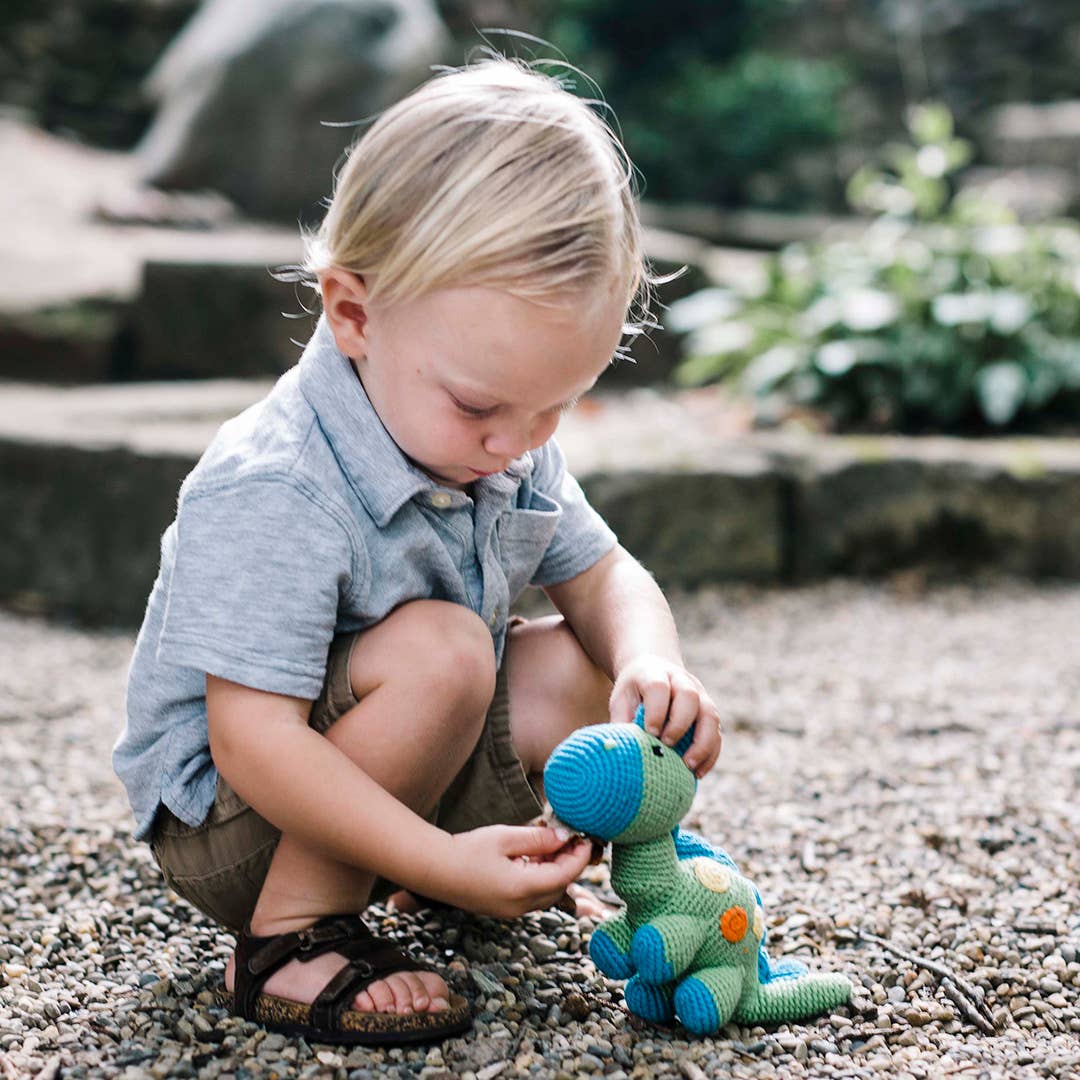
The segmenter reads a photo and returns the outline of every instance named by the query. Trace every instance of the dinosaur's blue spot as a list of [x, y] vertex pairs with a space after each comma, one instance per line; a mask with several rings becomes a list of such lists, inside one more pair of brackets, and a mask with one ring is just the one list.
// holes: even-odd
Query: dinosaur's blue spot
[[734, 860], [723, 850], [716, 847], [696, 834], [677, 826], [672, 830], [677, 856], [681, 860], [697, 857], [704, 856], [714, 859], [739, 874], [739, 869]]
[[676, 990], [674, 1001], [676, 1011], [679, 1018], [685, 1026], [696, 1034], [705, 1035], [716, 1032], [720, 1026], [719, 1015], [711, 992], [703, 982], [691, 976], [680, 983]]
[[808, 969], [802, 962], [792, 958], [770, 959], [763, 947], [758, 954], [759, 981], [764, 984], [784, 979], [796, 978], [807, 973]]
[[667, 958], [664, 938], [654, 926], [645, 926], [638, 929], [634, 934], [631, 946], [631, 958], [634, 966], [642, 980], [653, 985], [657, 985], [671, 981], [674, 977], [674, 970]]
[[641, 805], [644, 781], [638, 735], [627, 725], [604, 724], [581, 728], [566, 739], [552, 752], [544, 771], [545, 793], [556, 815], [570, 827], [609, 840], [625, 830], [636, 817]]
[[589, 946], [589, 953], [595, 965], [607, 976], [614, 979], [628, 979], [633, 972], [633, 966], [628, 956], [622, 954], [610, 936], [600, 927], [593, 931]]
[[674, 1016], [674, 1010], [669, 994], [659, 988], [645, 984], [635, 975], [627, 984], [624, 991], [625, 1002], [630, 1012], [651, 1023], [661, 1024], [670, 1022]]

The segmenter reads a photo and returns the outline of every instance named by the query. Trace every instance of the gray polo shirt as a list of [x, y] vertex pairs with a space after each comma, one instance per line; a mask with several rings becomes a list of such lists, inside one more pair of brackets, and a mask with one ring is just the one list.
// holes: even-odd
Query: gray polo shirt
[[180, 490], [176, 519], [162, 536], [160, 566], [131, 662], [126, 699], [126, 724], [114, 748], [113, 764], [132, 801], [138, 839], [148, 838], [160, 803], [190, 825], [200, 824], [213, 804], [217, 775], [209, 753], [205, 699], [205, 673], [269, 692], [315, 700], [323, 685], [329, 646], [334, 635], [368, 628], [407, 600], [434, 598], [467, 606], [488, 623], [497, 664], [502, 662], [509, 606], [529, 584], [548, 587], [587, 569], [615, 546], [616, 537], [585, 499], [554, 440], [516, 460], [503, 472], [474, 482], [471, 494], [441, 486], [407, 461], [382, 425], [348, 359], [338, 350], [325, 320], [321, 320], [298, 365], [283, 376], [265, 399], [224, 424]]

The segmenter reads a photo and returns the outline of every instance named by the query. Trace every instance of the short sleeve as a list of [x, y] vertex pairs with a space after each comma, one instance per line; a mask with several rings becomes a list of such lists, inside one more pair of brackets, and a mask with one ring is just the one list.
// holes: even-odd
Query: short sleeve
[[600, 515], [589, 504], [578, 482], [567, 470], [562, 452], [556, 441], [552, 438], [534, 453], [533, 489], [551, 498], [561, 507], [562, 513], [553, 538], [531, 582], [535, 586], [543, 587], [558, 584], [584, 572], [615, 547], [618, 538]]
[[228, 488], [182, 498], [177, 518], [176, 547], [163, 628], [158, 645], [158, 659], [165, 663], [194, 668], [260, 690], [314, 700], [322, 689], [329, 646], [334, 634], [340, 600], [356, 587], [360, 569], [352, 541], [344, 523], [307, 493], [283, 479], [250, 479]]

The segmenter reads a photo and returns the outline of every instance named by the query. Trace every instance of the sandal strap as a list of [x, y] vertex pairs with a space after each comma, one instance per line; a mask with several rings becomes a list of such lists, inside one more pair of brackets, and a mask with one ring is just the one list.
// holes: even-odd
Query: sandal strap
[[338, 1030], [341, 1014], [349, 1009], [355, 996], [374, 982], [392, 973], [404, 971], [434, 971], [434, 967], [414, 959], [390, 941], [376, 937], [365, 924], [362, 931], [339, 950], [349, 961], [323, 989], [312, 1004], [311, 1019], [314, 1025], [325, 1030]]
[[324, 953], [340, 952], [349, 962], [323, 989], [312, 1006], [312, 1016], [319, 1027], [337, 1029], [340, 1016], [353, 997], [373, 981], [395, 971], [434, 969], [413, 959], [390, 943], [375, 936], [360, 916], [326, 916], [308, 928], [291, 933], [261, 937], [251, 935], [248, 923], [238, 937], [235, 961], [234, 1012], [245, 1019], [255, 1019], [255, 1007], [266, 981], [278, 970], [292, 960], [306, 962]]
[[395, 950], [393, 956], [385, 955], [380, 958], [381, 962], [362, 959], [349, 961], [323, 989], [311, 1005], [311, 1023], [323, 1030], [339, 1030], [341, 1014], [350, 1009], [355, 996], [374, 982], [394, 972], [432, 970], [428, 965], [422, 964]]
[[250, 923], [246, 925], [238, 938], [236, 952], [234, 992], [234, 1011], [244, 1019], [254, 1019], [255, 1004], [266, 981], [278, 970], [292, 960], [307, 961], [319, 955], [346, 947], [360, 933], [370, 936], [370, 931], [358, 916], [329, 916], [302, 930], [285, 934], [257, 937], [250, 933]]

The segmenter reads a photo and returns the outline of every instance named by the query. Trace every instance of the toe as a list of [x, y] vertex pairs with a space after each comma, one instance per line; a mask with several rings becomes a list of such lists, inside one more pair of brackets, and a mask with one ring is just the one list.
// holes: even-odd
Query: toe
[[589, 890], [579, 884], [573, 883], [567, 889], [568, 895], [574, 903], [574, 913], [577, 918], [590, 918], [597, 921], [610, 917], [616, 913], [618, 909], [606, 903]]
[[393, 1010], [400, 1014], [405, 1014], [413, 1012], [413, 995], [412, 988], [406, 973], [396, 973], [389, 976], [386, 981], [393, 995]]
[[423, 985], [429, 1003], [427, 1007], [428, 1011], [433, 1012], [443, 1011], [449, 1007], [449, 994], [447, 985], [441, 976], [434, 972], [420, 972], [418, 976]]
[[430, 998], [425, 984], [416, 972], [400, 973], [400, 977], [407, 983], [411, 1008], [415, 1012], [426, 1012], [430, 1004]]
[[369, 1004], [365, 1011], [372, 1011], [382, 1013], [394, 1011], [394, 996], [392, 990], [385, 980], [380, 980], [370, 984], [365, 992], [357, 996], [357, 1001], [364, 997], [368, 998]]
[[422, 909], [421, 904], [412, 893], [406, 890], [399, 890], [391, 895], [387, 900], [387, 908], [394, 913], [415, 914]]

